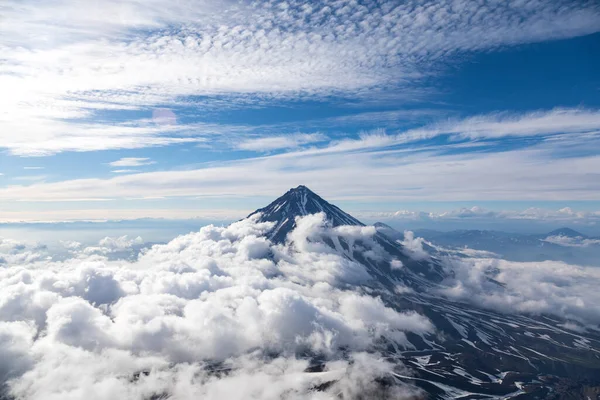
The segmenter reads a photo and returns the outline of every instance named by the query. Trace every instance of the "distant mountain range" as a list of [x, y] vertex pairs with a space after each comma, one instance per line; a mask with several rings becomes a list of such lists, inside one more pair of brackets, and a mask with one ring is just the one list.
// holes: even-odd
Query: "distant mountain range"
[[[422, 238], [435, 245], [448, 248], [467, 248], [495, 253], [498, 257], [508, 260], [526, 262], [553, 260], [574, 264], [600, 266], [600, 238], [590, 237], [569, 228], [565, 227], [543, 234], [531, 235], [489, 230], [457, 230], [446, 232], [426, 229], [414, 230], [414, 235]], [[379, 231], [397, 240], [403, 240], [405, 234], [386, 224], [379, 222], [374, 224]]]
[[[596, 398], [600, 393], [600, 331], [575, 332], [562, 327], [563, 321], [554, 317], [512, 314], [508, 315], [479, 308], [473, 305], [452, 301], [437, 294], [442, 282], [454, 273], [435, 256], [435, 248], [424, 248], [432, 251], [426, 257], [416, 256], [411, 249], [401, 243], [405, 235], [384, 224], [378, 223], [372, 241], [348, 241], [343, 239], [311, 237], [310, 241], [320, 241], [345, 257], [362, 264], [373, 278], [369, 282], [353, 288], [382, 299], [387, 306], [402, 311], [413, 310], [429, 318], [435, 326], [437, 332], [430, 334], [406, 333], [411, 347], [402, 349], [395, 344], [382, 339], [379, 351], [387, 357], [407, 366], [412, 370], [412, 375], [394, 374], [394, 379], [380, 384], [388, 385], [398, 381], [409, 382], [422, 388], [430, 399], [565, 399]], [[273, 241], [280, 243], [294, 239], [290, 236], [296, 225], [296, 218], [316, 213], [324, 213], [330, 226], [365, 226], [360, 221], [326, 201], [304, 186], [300, 186], [289, 191], [269, 205], [250, 214], [262, 222], [268, 221], [277, 223], [267, 235]], [[488, 231], [458, 231], [446, 233], [431, 231], [418, 231], [417, 234], [438, 245], [459, 247], [467, 245], [501, 254], [512, 253], [513, 257], [525, 258], [525, 250], [537, 249], [532, 259], [548, 257], [550, 247], [555, 252], [561, 245], [546, 242], [548, 237], [586, 238], [577, 232], [565, 228], [542, 236], [527, 236]], [[377, 259], [365, 256], [379, 245], [390, 257]], [[514, 256], [514, 249], [522, 249], [523, 253]]]

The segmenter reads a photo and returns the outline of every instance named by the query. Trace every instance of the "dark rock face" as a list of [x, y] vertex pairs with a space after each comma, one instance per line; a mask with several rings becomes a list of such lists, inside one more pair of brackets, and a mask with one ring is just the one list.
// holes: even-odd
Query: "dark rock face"
[[296, 227], [295, 218], [299, 216], [304, 216], [321, 212], [325, 213], [331, 226], [352, 225], [365, 225], [356, 219], [323, 199], [305, 186], [301, 185], [291, 189], [283, 195], [265, 207], [257, 210], [250, 214], [249, 217], [258, 213], [262, 214], [259, 221], [264, 222], [268, 221], [277, 223], [275, 227], [269, 235], [270, 240], [276, 243], [280, 243], [284, 242], [288, 233]]
[[[411, 252], [400, 242], [404, 236], [385, 233], [394, 230], [381, 224], [371, 243], [347, 243], [340, 240], [337, 248], [329, 237], [323, 241], [346, 257], [364, 265], [373, 279], [357, 289], [381, 298], [387, 305], [400, 311], [412, 310], [427, 316], [436, 327], [433, 334], [406, 334], [413, 348], [400, 349], [393, 343], [382, 342], [380, 351], [388, 358], [408, 366], [414, 373], [410, 376], [395, 374], [392, 380], [412, 383], [423, 389], [429, 399], [512, 399], [546, 399], [597, 398], [600, 385], [600, 334], [597, 330], [584, 333], [573, 332], [561, 327], [562, 320], [545, 316], [506, 314], [479, 308], [475, 305], [451, 301], [437, 294], [443, 279], [453, 272], [444, 268], [440, 260], [431, 255], [425, 258], [411, 257]], [[362, 222], [329, 203], [303, 185], [291, 190], [267, 206], [249, 215], [261, 214], [258, 220], [276, 222], [268, 237], [276, 243], [286, 242], [288, 233], [296, 226], [296, 217], [323, 212], [330, 226], [352, 225], [365, 226]], [[376, 261], [363, 255], [370, 246], [380, 246], [390, 255], [387, 259]], [[400, 261], [403, 268], [392, 268], [392, 261]]]

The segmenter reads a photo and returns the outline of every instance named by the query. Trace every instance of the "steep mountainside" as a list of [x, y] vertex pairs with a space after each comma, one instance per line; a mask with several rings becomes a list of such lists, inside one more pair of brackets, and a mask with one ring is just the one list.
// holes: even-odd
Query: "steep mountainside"
[[[331, 248], [364, 265], [373, 279], [362, 286], [365, 292], [381, 298], [385, 304], [398, 310], [413, 310], [427, 316], [437, 328], [434, 334], [407, 334], [410, 348], [401, 348], [395, 343], [382, 341], [381, 350], [387, 357], [410, 367], [413, 372], [411, 376], [398, 372], [393, 380], [413, 383], [422, 388], [430, 399], [566, 399], [574, 393], [597, 393], [600, 386], [600, 334], [595, 331], [576, 332], [563, 327], [564, 321], [554, 317], [529, 315], [510, 315], [483, 309], [473, 305], [449, 300], [440, 295], [444, 278], [452, 276], [453, 271], [433, 256], [419, 253], [401, 243], [396, 231], [384, 224], [378, 224], [371, 243], [362, 242], [342, 243], [335, 240], [323, 239]], [[331, 228], [345, 225], [364, 226], [361, 222], [324, 200], [303, 185], [289, 191], [269, 205], [251, 214], [261, 221], [277, 222], [267, 236], [280, 243], [291, 239], [288, 235], [296, 225], [296, 218], [314, 213], [324, 213]], [[377, 245], [388, 253], [389, 257], [379, 260], [364, 256]]]
[[[378, 284], [389, 289], [398, 285], [409, 286], [418, 291], [444, 279], [445, 273], [440, 263], [434, 257], [420, 260], [411, 258], [401, 244], [386, 235], [375, 232], [373, 244], [359, 242], [354, 243], [355, 247], [351, 252], [348, 243], [341, 242], [342, 250], [347, 252], [349, 257], [357, 260], [368, 267], [370, 273], [377, 278]], [[288, 234], [296, 227], [295, 218], [317, 213], [324, 213], [330, 226], [337, 227], [346, 225], [355, 226], [365, 226], [365, 224], [326, 201], [306, 187], [301, 185], [290, 190], [267, 206], [257, 210], [249, 215], [250, 217], [260, 213], [259, 222], [276, 222], [275, 226], [268, 235], [269, 239], [277, 243], [285, 242]], [[390, 259], [379, 261], [363, 257], [365, 249], [373, 245], [380, 246], [390, 255]], [[391, 260], [399, 261], [406, 268], [400, 269], [393, 268]]]

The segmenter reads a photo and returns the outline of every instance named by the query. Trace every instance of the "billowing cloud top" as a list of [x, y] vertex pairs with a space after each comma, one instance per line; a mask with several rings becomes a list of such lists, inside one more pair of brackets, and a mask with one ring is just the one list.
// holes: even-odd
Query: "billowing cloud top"
[[[438, 334], [432, 322], [421, 314], [391, 306], [370, 289], [372, 277], [363, 266], [322, 241], [332, 240], [368, 244], [376, 232], [374, 227], [352, 226], [329, 227], [322, 213], [299, 218], [286, 243], [275, 245], [263, 236], [274, 226], [251, 217], [226, 227], [208, 226], [164, 244], [140, 249], [141, 238], [106, 238], [90, 248], [76, 242], [63, 242], [64, 252], [52, 255], [46, 247], [4, 239], [0, 240], [0, 379], [6, 383], [5, 390], [22, 399], [79, 399], [82, 393], [94, 393], [95, 399], [123, 398], [139, 399], [168, 394], [173, 399], [206, 398], [336, 398], [341, 392], [345, 398], [381, 394], [382, 387], [374, 382], [393, 373], [409, 374], [397, 361], [392, 363], [378, 354], [389, 342], [401, 349], [413, 347], [406, 335], [407, 331], [428, 339]], [[575, 332], [598, 329], [600, 314], [597, 287], [600, 282], [599, 270], [556, 262], [516, 263], [487, 258], [447, 258], [447, 265], [455, 273], [432, 293], [508, 313], [553, 314], [565, 319], [564, 328]], [[408, 255], [417, 260], [431, 257], [423, 249], [427, 243], [406, 231], [403, 244]], [[411, 398], [419, 391], [401, 383], [386, 389], [385, 398]], [[369, 250], [362, 248], [364, 257], [378, 259], [390, 256], [375, 245]], [[396, 297], [412, 291], [408, 288], [398, 287]], [[315, 368], [312, 360], [319, 360], [318, 372], [306, 372]], [[402, 262], [392, 262], [392, 268], [403, 269]], [[131, 251], [139, 253], [132, 260]]]
[[[210, 226], [143, 251], [136, 261], [110, 260], [104, 254], [134, 245], [137, 241], [124, 238], [103, 240], [94, 248], [84, 248], [78, 243], [63, 243], [71, 255], [62, 261], [49, 259], [43, 248], [31, 248], [10, 240], [0, 242], [3, 266], [0, 270], [0, 376], [13, 394], [27, 399], [80, 398], [81, 393], [93, 391], [98, 399], [119, 398], [140, 398], [169, 392], [174, 398], [247, 398], [248, 392], [233, 394], [238, 384], [248, 385], [252, 398], [276, 398], [290, 391], [302, 397], [322, 383], [336, 380], [334, 387], [321, 393], [320, 398], [334, 398], [338, 392], [368, 391], [373, 379], [389, 372], [393, 366], [376, 354], [376, 341], [386, 338], [400, 346], [407, 345], [405, 330], [421, 334], [434, 331], [431, 322], [417, 313], [396, 311], [354, 285], [371, 280], [363, 266], [336, 253], [327, 246], [319, 246], [306, 240], [310, 235], [332, 235], [367, 240], [375, 230], [349, 226], [331, 233], [321, 214], [300, 220], [291, 245], [273, 245], [262, 236], [273, 224], [244, 220], [225, 228]], [[309, 374], [302, 372], [309, 366], [302, 354], [319, 354], [328, 363], [323, 374]], [[209, 372], [215, 369], [231, 370], [231, 374], [220, 380]], [[397, 395], [412, 393], [412, 389], [399, 387]], [[358, 370], [362, 376], [355, 381]]]

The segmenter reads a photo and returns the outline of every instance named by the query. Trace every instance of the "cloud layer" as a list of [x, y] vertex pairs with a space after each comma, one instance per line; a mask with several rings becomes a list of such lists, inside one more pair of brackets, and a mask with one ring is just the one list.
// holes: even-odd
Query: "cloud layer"
[[371, 219], [377, 218], [389, 220], [428, 221], [489, 221], [500, 220], [529, 221], [553, 223], [594, 225], [600, 222], [600, 211], [579, 211], [566, 207], [556, 210], [537, 208], [528, 208], [524, 210], [499, 210], [501, 211], [489, 210], [478, 206], [474, 206], [469, 208], [465, 207], [447, 211], [430, 212], [422, 211], [401, 210], [393, 212], [365, 213], [363, 215]]
[[[276, 246], [261, 237], [272, 225], [245, 220], [223, 229], [211, 226], [143, 251], [135, 261], [109, 260], [106, 254], [129, 248], [138, 241], [126, 238], [104, 239], [97, 246], [84, 248], [77, 243], [63, 243], [69, 257], [49, 258], [46, 250], [7, 240], [0, 242], [3, 266], [0, 270], [0, 378], [8, 382], [8, 391], [22, 399], [77, 399], [86, 393], [94, 399], [123, 398], [140, 399], [169, 393], [175, 399], [198, 398], [240, 398], [233, 388], [246, 387], [244, 395], [253, 398], [335, 398], [339, 392], [351, 398], [381, 390], [373, 381], [389, 374], [395, 367], [376, 353], [376, 343], [382, 339], [406, 346], [405, 330], [423, 334], [434, 331], [432, 324], [422, 315], [389, 308], [378, 298], [346, 286], [370, 280], [370, 276], [361, 265], [347, 259], [325, 246], [316, 246], [302, 240], [301, 236], [334, 234], [325, 227], [322, 216], [312, 216], [300, 221], [296, 233], [297, 245]], [[325, 364], [324, 372], [312, 374], [305, 371], [309, 365], [308, 354], [319, 355]], [[334, 231], [335, 235], [369, 238], [375, 230], [349, 229]], [[416, 391], [401, 385], [386, 395], [409, 399]], [[320, 393], [313, 389], [327, 381], [334, 384]]]
[[323, 148], [302, 149], [280, 154], [206, 165], [199, 168], [134, 174], [106, 179], [77, 179], [25, 186], [16, 185], [0, 189], [0, 200], [55, 201], [78, 199], [98, 199], [197, 196], [218, 196], [277, 195], [294, 185], [305, 184], [329, 198], [340, 199], [347, 198], [367, 200], [438, 200], [441, 192], [445, 201], [504, 200], [598, 200], [600, 159], [594, 151], [600, 148], [600, 137], [594, 134], [565, 137], [562, 141], [545, 140], [529, 147], [500, 152], [491, 152], [498, 143], [477, 143], [481, 151], [460, 151], [462, 143], [452, 146], [429, 146], [413, 148], [390, 147], [389, 135], [371, 135], [359, 140], [345, 140]]
[[[322, 214], [301, 218], [286, 245], [274, 245], [262, 236], [273, 226], [250, 218], [225, 227], [208, 226], [164, 244], [140, 250], [141, 238], [106, 238], [87, 248], [76, 242], [63, 242], [64, 252], [56, 255], [42, 245], [30, 245], [7, 239], [0, 240], [0, 377], [11, 394], [24, 399], [78, 399], [84, 394], [94, 399], [122, 398], [137, 399], [168, 395], [175, 399], [202, 398], [319, 399], [374, 397], [412, 399], [419, 391], [401, 384], [387, 388], [374, 383], [404, 368], [383, 358], [378, 352], [387, 342], [410, 349], [405, 332], [427, 335], [436, 333], [431, 321], [416, 312], [392, 308], [361, 285], [372, 279], [364, 267], [320, 241], [342, 236], [346, 243], [369, 242], [376, 229], [370, 226], [328, 227]], [[476, 258], [465, 258], [466, 250], [460, 259], [448, 254], [442, 261], [454, 274], [432, 293], [507, 313], [549, 314], [568, 319], [565, 329], [599, 329], [600, 312], [597, 288], [600, 283], [599, 270], [556, 262], [521, 263], [485, 258], [484, 253], [472, 253]], [[408, 255], [416, 260], [429, 257], [424, 248], [425, 241], [406, 232], [404, 243]], [[388, 256], [375, 246], [364, 256], [375, 258]], [[110, 256], [125, 251], [126, 257]], [[393, 268], [404, 268], [399, 262]]]
[[556, 244], [561, 246], [570, 247], [585, 247], [596, 246], [600, 245], [600, 239], [592, 239], [580, 237], [572, 237], [560, 235], [556, 235], [554, 236], [549, 236], [542, 240], [546, 242]]
[[[543, 1], [519, 2], [422, 1], [396, 2], [321, 1], [309, 4], [299, 1], [279, 2], [181, 1], [176, 6], [164, 0], [108, 2], [99, 10], [89, 3], [54, 0], [42, 4], [9, 0], [4, 6], [3, 43], [0, 48], [5, 61], [0, 77], [0, 83], [8, 94], [0, 99], [2, 132], [11, 132], [0, 136], [2, 146], [17, 155], [38, 155], [72, 151], [145, 147], [204, 140], [204, 134], [193, 127], [177, 125], [177, 116], [167, 108], [196, 104], [198, 96], [213, 98], [212, 105], [242, 104], [270, 99], [318, 97], [350, 94], [354, 97], [364, 97], [366, 92], [376, 93], [383, 87], [403, 87], [408, 92], [420, 78], [435, 74], [436, 64], [455, 55], [513, 45], [578, 36], [598, 31], [600, 12], [595, 2]], [[137, 120], [125, 123], [105, 118], [108, 112], [141, 110], [164, 110], [154, 121]]]
[[600, 270], [595, 267], [577, 266], [555, 261], [533, 262], [514, 262], [493, 258], [455, 258], [446, 260], [455, 272], [455, 277], [444, 283], [450, 287], [439, 290], [440, 293], [451, 298], [507, 313], [525, 313], [554, 315], [574, 321], [581, 325], [597, 330], [600, 326], [600, 297], [596, 288], [600, 282]]

